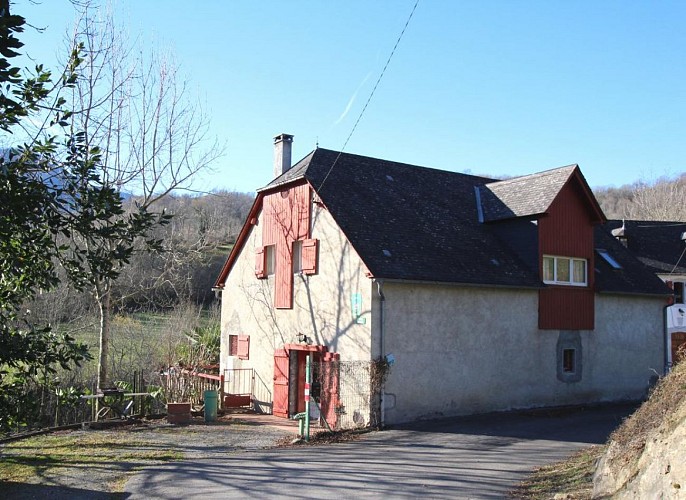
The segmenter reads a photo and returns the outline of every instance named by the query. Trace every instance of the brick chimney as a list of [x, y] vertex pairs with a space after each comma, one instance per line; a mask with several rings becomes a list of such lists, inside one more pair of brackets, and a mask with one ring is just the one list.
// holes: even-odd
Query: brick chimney
[[280, 134], [274, 138], [274, 178], [280, 176], [291, 168], [291, 158], [293, 135], [285, 134]]

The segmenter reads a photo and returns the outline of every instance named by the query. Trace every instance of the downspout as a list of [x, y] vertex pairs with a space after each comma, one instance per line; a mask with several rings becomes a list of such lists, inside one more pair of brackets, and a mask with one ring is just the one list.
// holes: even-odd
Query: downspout
[[666, 375], [670, 372], [672, 360], [671, 359], [671, 337], [669, 331], [669, 321], [668, 314], [671, 304], [669, 304], [663, 308], [664, 342], [665, 351], [664, 352], [664, 371], [663, 375]]
[[[379, 327], [380, 349], [380, 357], [382, 360], [385, 355], [384, 322], [384, 308], [385, 296], [383, 292], [383, 280], [374, 279], [377, 285], [377, 291], [379, 298]], [[380, 390], [380, 427], [383, 428], [385, 424], [385, 383], [382, 383]]]

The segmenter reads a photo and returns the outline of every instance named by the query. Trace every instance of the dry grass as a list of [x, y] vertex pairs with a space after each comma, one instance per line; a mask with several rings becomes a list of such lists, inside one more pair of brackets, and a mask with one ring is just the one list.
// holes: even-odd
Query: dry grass
[[593, 475], [598, 461], [605, 452], [612, 454], [607, 457], [613, 468], [618, 469], [635, 466], [651, 434], [661, 426], [665, 425], [668, 431], [678, 425], [681, 418], [677, 410], [686, 397], [686, 360], [674, 367], [670, 374], [659, 381], [647, 401], [643, 403], [639, 409], [611, 434], [608, 441], [612, 445], [596, 446], [582, 450], [565, 461], [542, 467], [534, 471], [530, 478], [519, 485], [511, 494], [515, 498], [534, 500], [557, 498], [578, 500], [591, 498]]
[[591, 499], [593, 473], [598, 460], [605, 450], [606, 446], [593, 446], [579, 451], [566, 460], [556, 463], [537, 468], [527, 480], [523, 482], [509, 494], [514, 498], [530, 500], [539, 500], [555, 498], [562, 498], [572, 500]]
[[38, 436], [5, 444], [0, 449], [0, 482], [25, 483], [51, 482], [56, 484], [71, 483], [74, 475], [87, 477], [112, 484], [108, 491], [116, 491], [117, 486], [125, 479], [132, 470], [147, 463], [182, 459], [178, 451], [162, 449], [139, 439], [134, 435], [124, 431], [115, 433], [85, 432], [67, 432]]
[[666, 430], [671, 431], [679, 424], [676, 411], [681, 402], [686, 398], [686, 362], [682, 361], [673, 368], [669, 375], [661, 379], [651, 394], [650, 398], [610, 436], [610, 440], [613, 444], [613, 454], [610, 458], [613, 467], [622, 467], [636, 463], [646, 445], [647, 440], [650, 434], [662, 425], [666, 425]]

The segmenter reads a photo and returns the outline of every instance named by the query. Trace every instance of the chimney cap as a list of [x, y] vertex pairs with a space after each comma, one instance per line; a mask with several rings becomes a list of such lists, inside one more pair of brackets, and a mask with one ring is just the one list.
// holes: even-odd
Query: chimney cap
[[274, 137], [274, 141], [275, 143], [283, 141], [286, 142], [291, 142], [293, 141], [294, 135], [283, 133], [279, 134]]
[[293, 135], [283, 133], [274, 137], [274, 166], [273, 175], [275, 179], [280, 176], [290, 169], [292, 165], [291, 162]]

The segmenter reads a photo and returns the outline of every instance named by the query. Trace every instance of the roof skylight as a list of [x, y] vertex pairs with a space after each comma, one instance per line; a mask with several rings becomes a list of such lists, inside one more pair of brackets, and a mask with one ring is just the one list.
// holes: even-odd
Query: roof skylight
[[622, 267], [617, 261], [607, 250], [603, 249], [596, 249], [597, 253], [614, 269], [622, 269]]

